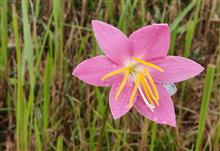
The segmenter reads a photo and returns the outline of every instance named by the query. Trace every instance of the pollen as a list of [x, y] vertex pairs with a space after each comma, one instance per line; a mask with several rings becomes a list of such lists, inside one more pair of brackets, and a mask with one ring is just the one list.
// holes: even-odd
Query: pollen
[[[106, 74], [101, 78], [101, 82], [111, 77], [115, 76], [119, 74], [123, 74], [123, 78], [121, 83], [120, 84], [115, 96], [115, 100], [119, 100], [118, 99], [125, 87], [129, 78], [129, 77], [133, 80], [134, 84], [129, 100], [129, 107], [132, 107], [136, 93], [139, 91], [140, 94], [143, 100], [149, 109], [153, 112], [155, 107], [155, 103], [158, 107], [159, 105], [159, 94], [155, 83], [150, 73], [146, 67], [150, 67], [155, 69], [161, 72], [165, 71], [160, 67], [156, 65], [141, 59], [132, 57], [135, 62], [134, 62], [126, 67], [126, 66], [119, 69]], [[141, 64], [143, 68], [138, 68]]]
[[145, 82], [147, 82], [142, 72], [141, 74], [141, 81], [140, 79], [141, 83], [141, 87], [142, 86], [146, 96], [152, 106], [154, 106], [154, 105], [153, 101], [151, 97], [152, 97], [151, 93], [149, 91], [148, 86], [149, 88], [148, 83]]
[[[153, 99], [157, 100], [159, 99], [159, 96], [157, 88], [153, 79], [148, 70], [145, 68], [144, 71], [146, 75], [146, 76], [148, 79], [152, 87], [156, 98]], [[156, 102], [157, 104], [159, 103], [157, 102]]]

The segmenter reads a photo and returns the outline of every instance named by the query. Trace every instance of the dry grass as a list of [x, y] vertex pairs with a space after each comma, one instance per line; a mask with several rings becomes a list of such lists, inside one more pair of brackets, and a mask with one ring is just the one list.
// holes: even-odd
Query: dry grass
[[[192, 3], [191, 1], [169, 0], [162, 1], [158, 0], [120, 0], [116, 1], [108, 0], [82, 0], [46, 1], [33, 0], [17, 2], [2, 0], [0, 4], [0, 27], [1, 31], [0, 48], [0, 144], [0, 150], [12, 151], [17, 150], [95, 150], [144, 150], [149, 149], [158, 151], [167, 150], [185, 151], [194, 150], [198, 132], [198, 125], [206, 71], [202, 74], [192, 79], [178, 85], [179, 91], [173, 98], [177, 117], [177, 128], [159, 125], [155, 126], [148, 120], [133, 111], [115, 122], [109, 112], [108, 103], [108, 93], [109, 89], [99, 88], [87, 85], [71, 75], [73, 68], [83, 60], [102, 53], [98, 47], [91, 29], [91, 19], [103, 20], [117, 26], [124, 32], [128, 34], [140, 27], [156, 22], [165, 22], [172, 26], [175, 21], [179, 20], [172, 32], [176, 37], [172, 44], [174, 48], [174, 54], [182, 56], [189, 52], [188, 57], [200, 63], [205, 67], [209, 64], [215, 65], [217, 69], [212, 87], [212, 92], [209, 103], [203, 138], [200, 150], [219, 151], [220, 145], [218, 131], [220, 120], [220, 48], [220, 2], [216, 0], [202, 0], [198, 10], [199, 17], [195, 20], [197, 3], [182, 17], [178, 16]], [[25, 8], [21, 3], [27, 3], [28, 8], [27, 21], [24, 20]], [[156, 141], [152, 143], [152, 132], [156, 133]], [[13, 15], [17, 21], [17, 29], [13, 24]], [[188, 23], [196, 21], [194, 30]], [[186, 38], [187, 34], [192, 34], [192, 39]], [[190, 50], [186, 49], [189, 42]], [[22, 26], [26, 23], [31, 26]], [[15, 36], [18, 31], [18, 37]]]

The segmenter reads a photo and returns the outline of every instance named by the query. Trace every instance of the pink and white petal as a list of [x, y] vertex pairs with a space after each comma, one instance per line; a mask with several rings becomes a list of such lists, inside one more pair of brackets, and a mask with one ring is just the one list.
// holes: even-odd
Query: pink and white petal
[[81, 80], [89, 84], [97, 86], [110, 86], [114, 83], [121, 80], [122, 76], [123, 75], [117, 75], [113, 77], [110, 77], [110, 78], [103, 81], [102, 82], [101, 78], [108, 73], [113, 71], [119, 69], [120, 67], [113, 63], [108, 57], [104, 56], [98, 56], [85, 60], [78, 65], [77, 65], [72, 74], [73, 75], [77, 77]]
[[[114, 83], [112, 87], [109, 96], [109, 103], [110, 109], [114, 119], [118, 119], [119, 118], [128, 112], [131, 108], [130, 106], [129, 108], [129, 103], [131, 94], [133, 90], [134, 84], [130, 77], [127, 82], [125, 86], [117, 100], [115, 99], [117, 91], [120, 85], [120, 83]], [[134, 97], [133, 106], [136, 100], [137, 96], [137, 95]]]
[[116, 63], [120, 65], [121, 65], [125, 64], [127, 60], [129, 60], [132, 55], [131, 46], [130, 48], [129, 40], [125, 34], [115, 27], [104, 22], [99, 21], [97, 20], [93, 20], [92, 23], [92, 27], [97, 41], [100, 47], [108, 57]]
[[165, 57], [153, 60], [151, 62], [161, 67], [164, 71], [165, 72], [160, 72], [155, 70], [152, 72], [151, 73], [154, 80], [160, 83], [173, 83], [182, 81], [193, 77], [201, 73], [204, 69], [201, 65], [192, 60], [185, 58], [177, 56], [169, 56]]
[[159, 106], [156, 106], [156, 107], [153, 113], [144, 102], [142, 98], [140, 97], [138, 97], [134, 106], [137, 111], [138, 112], [142, 115], [155, 122], [161, 124], [169, 125], [175, 127], [176, 125], [175, 112], [172, 100], [171, 98], [165, 89], [162, 85], [157, 85], [160, 100], [159, 101]]
[[170, 33], [169, 28], [167, 24], [152, 24], [139, 29], [134, 32], [129, 36], [129, 40], [131, 41], [133, 49], [134, 53], [133, 51], [134, 56], [139, 58], [146, 59], [146, 60], [155, 58], [162, 57], [167, 55], [170, 44]]

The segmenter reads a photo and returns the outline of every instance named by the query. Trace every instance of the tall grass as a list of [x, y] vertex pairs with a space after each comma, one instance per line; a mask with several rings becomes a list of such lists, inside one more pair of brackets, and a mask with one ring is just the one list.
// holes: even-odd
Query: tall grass
[[34, 100], [35, 96], [34, 95], [35, 83], [34, 64], [34, 58], [32, 41], [30, 27], [30, 25], [28, 17], [28, 7], [29, 5], [27, 0], [23, 0], [22, 3], [22, 19], [23, 29], [26, 29], [24, 30], [23, 31], [24, 44], [23, 51], [23, 56], [25, 61], [22, 67], [23, 67], [23, 71], [25, 71], [25, 65], [27, 62], [27, 67], [29, 75], [29, 80], [30, 90], [26, 104], [26, 101], [23, 110], [23, 115], [24, 119], [22, 127], [23, 128], [22, 133], [23, 133], [22, 144], [24, 145], [21, 149], [25, 151], [30, 149], [27, 148], [31, 147], [28, 145], [30, 145], [28, 140], [30, 139], [32, 131], [33, 116]]
[[212, 91], [213, 79], [214, 81], [215, 66], [213, 65], [208, 65], [207, 72], [206, 74], [204, 87], [203, 92], [202, 102], [200, 112], [199, 121], [197, 137], [195, 149], [195, 151], [199, 151], [201, 147], [202, 139], [202, 135], [203, 137], [204, 131], [205, 123], [207, 115], [209, 105], [210, 97]]
[[[4, 149], [5, 144], [11, 144], [4, 138], [9, 137], [11, 142], [15, 146], [14, 150], [22, 151], [35, 150], [39, 151], [48, 150], [133, 150], [172, 150], [196, 150], [200, 150], [205, 146], [218, 151], [219, 141], [219, 126], [216, 121], [212, 122], [212, 132], [204, 128], [208, 114], [211, 91], [213, 95], [213, 104], [218, 103], [215, 99], [215, 84], [219, 83], [219, 56], [215, 64], [218, 78], [214, 79], [214, 66], [209, 65], [204, 80], [203, 75], [193, 79], [196, 84], [196, 88], [190, 81], [179, 86], [181, 90], [173, 97], [178, 120], [176, 129], [165, 126], [158, 125], [139, 115], [136, 111], [132, 110], [119, 120], [114, 120], [109, 112], [108, 97], [109, 89], [92, 87], [80, 81], [71, 75], [73, 68], [83, 60], [103, 53], [98, 46], [91, 29], [91, 19], [99, 19], [111, 23], [127, 34], [145, 25], [156, 22], [165, 22], [169, 24], [171, 34], [170, 55], [182, 55], [186, 57], [193, 58], [205, 66], [210, 62], [214, 62], [211, 49], [216, 45], [215, 40], [211, 40], [204, 46], [199, 45], [203, 39], [199, 31], [206, 27], [204, 22], [206, 18], [200, 6], [206, 5], [204, 0], [180, 1], [176, 4], [177, 12], [176, 17], [170, 19], [169, 15], [173, 13], [170, 6], [175, 4], [175, 0], [168, 1], [122, 0], [116, 2], [112, 0], [100, 1], [87, 0], [79, 1], [67, 1], [55, 0], [47, 2], [28, 0], [10, 3], [6, 0], [0, 0], [0, 72], [0, 142], [0, 150]], [[203, 133], [216, 133], [213, 144], [203, 138]], [[192, 101], [183, 101], [186, 94], [192, 97]], [[202, 95], [202, 102], [198, 119], [197, 113], [200, 105], [200, 95]], [[200, 50], [198, 56], [194, 56], [194, 49]], [[215, 31], [215, 26], [210, 26], [209, 31]], [[205, 79], [203, 93], [200, 87]], [[193, 93], [186, 92], [188, 86]], [[199, 126], [195, 126], [198, 120]], [[218, 108], [215, 112], [219, 113]]]
[[47, 56], [45, 72], [45, 76], [44, 93], [43, 110], [43, 117], [42, 115], [43, 123], [43, 131], [44, 141], [47, 141], [47, 130], [49, 122], [49, 108], [50, 94], [49, 96], [50, 92], [50, 88], [51, 76], [51, 69], [53, 64], [52, 63], [52, 59], [51, 54], [48, 54]]
[[62, 151], [63, 149], [63, 137], [64, 136], [60, 135], [57, 140], [57, 144], [56, 151]]
[[36, 138], [36, 150], [38, 151], [42, 151], [42, 142], [39, 128], [38, 122], [36, 118], [34, 120], [34, 130]]
[[22, 84], [23, 86], [22, 77], [22, 68], [21, 55], [21, 51], [19, 43], [19, 32], [17, 20], [16, 6], [13, 3], [12, 7], [12, 11], [13, 17], [12, 16], [13, 24], [13, 30], [15, 38], [16, 48], [16, 52], [17, 70], [18, 75], [17, 80], [17, 90], [16, 107], [16, 140], [17, 148], [19, 151], [22, 147], [21, 148], [22, 132], [22, 117], [23, 99]]
[[[8, 16], [7, 11], [8, 13], [8, 8], [7, 1], [1, 1], [0, 4], [1, 13], [0, 16], [1, 22], [0, 27], [1, 31], [0, 40], [1, 38], [1, 43], [0, 60], [0, 64], [1, 66], [0, 71], [7, 74], [7, 61], [8, 51], [7, 47], [8, 41]], [[3, 73], [2, 75], [4, 75]]]
[[[197, 25], [199, 14], [201, 1], [199, 0], [195, 0], [197, 1], [192, 1], [191, 3], [193, 6], [194, 4], [196, 8], [194, 14], [195, 12], [193, 19], [188, 21], [188, 23], [186, 25], [186, 32], [184, 48], [183, 56], [188, 58], [190, 55], [191, 50], [191, 46], [195, 30], [195, 26]], [[185, 91], [186, 87], [186, 83], [184, 81], [181, 86], [180, 101], [180, 106], [182, 106], [184, 99]], [[183, 119], [181, 119], [182, 117], [182, 108], [180, 108], [180, 115], [178, 121], [179, 122]], [[190, 6], [189, 4], [188, 8]]]
[[152, 132], [151, 139], [150, 151], [154, 151], [154, 149], [156, 138], [156, 134], [157, 126], [154, 122], [152, 125], [152, 130], [151, 134]]
[[[214, 148], [219, 148], [220, 134], [220, 100], [218, 97], [218, 104], [219, 102], [218, 109], [219, 113], [218, 118], [218, 123], [216, 127], [216, 133], [214, 139], [215, 143], [214, 141]], [[218, 54], [217, 53], [216, 68], [216, 74], [219, 75], [220, 75], [220, 35], [219, 38], [217, 50]], [[217, 87], [217, 95], [220, 96], [220, 87]], [[220, 82], [220, 76], [219, 76], [216, 78], [217, 82]], [[220, 33], [220, 25], [219, 27], [219, 35]]]

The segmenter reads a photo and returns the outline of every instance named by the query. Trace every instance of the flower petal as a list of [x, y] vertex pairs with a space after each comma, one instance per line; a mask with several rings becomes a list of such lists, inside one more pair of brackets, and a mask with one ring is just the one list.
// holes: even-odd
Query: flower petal
[[97, 41], [100, 47], [108, 57], [116, 63], [121, 65], [124, 64], [125, 64], [126, 60], [128, 60], [132, 54], [131, 52], [132, 52], [129, 45], [129, 40], [126, 36], [126, 35], [121, 32], [120, 30], [113, 26], [103, 22], [95, 20], [93, 20], [92, 23], [93, 30]]
[[[115, 99], [117, 91], [120, 85], [120, 83], [114, 83], [112, 87], [109, 96], [109, 103], [110, 109], [114, 119], [118, 119], [119, 118], [128, 112], [131, 108], [129, 106], [130, 97], [133, 90], [134, 84], [134, 82], [129, 78], [125, 86], [117, 100]], [[133, 104], [135, 103], [137, 97], [135, 95], [134, 99]]]
[[134, 53], [133, 51], [134, 56], [139, 58], [146, 59], [146, 60], [164, 56], [166, 56], [169, 48], [170, 42], [170, 35], [169, 28], [167, 24], [155, 24], [147, 26], [146, 26], [137, 30], [130, 35], [129, 38], [132, 44], [133, 49]]
[[201, 73], [204, 69], [201, 65], [192, 60], [185, 58], [177, 56], [168, 56], [158, 59], [152, 60], [151, 62], [161, 67], [164, 71], [165, 72], [160, 72], [153, 70], [155, 71], [151, 73], [155, 81], [165, 83], [173, 83], [182, 81], [193, 77]]
[[162, 85], [157, 85], [158, 90], [160, 99], [159, 102], [159, 106], [156, 106], [156, 107], [153, 113], [144, 102], [142, 98], [140, 97], [138, 97], [134, 106], [137, 111], [142, 115], [155, 122], [161, 124], [169, 125], [175, 127], [176, 125], [175, 112], [172, 100], [171, 98], [165, 89]]
[[115, 64], [109, 59], [105, 56], [96, 56], [96, 57], [89, 59], [85, 60], [78, 65], [74, 70], [72, 74], [77, 77], [81, 80], [89, 84], [97, 86], [109, 86], [116, 82], [122, 78], [122, 75], [117, 75], [108, 79], [101, 81], [101, 78], [108, 73], [118, 69], [121, 68]]

